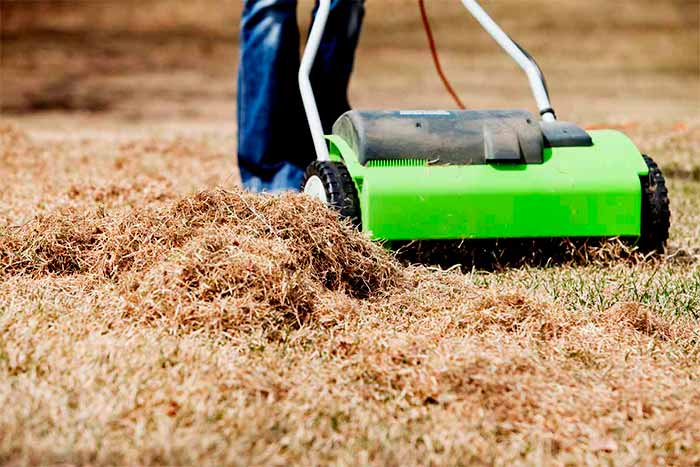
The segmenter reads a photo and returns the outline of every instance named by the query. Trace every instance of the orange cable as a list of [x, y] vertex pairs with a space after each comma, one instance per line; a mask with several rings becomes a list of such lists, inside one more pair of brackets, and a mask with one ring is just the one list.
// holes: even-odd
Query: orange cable
[[443, 70], [440, 61], [439, 54], [437, 50], [434, 38], [425, 6], [424, 0], [418, 0], [422, 21], [427, 37], [431, 53], [436, 70], [446, 89], [456, 104], [458, 108], [463, 110], [467, 109], [455, 91]]

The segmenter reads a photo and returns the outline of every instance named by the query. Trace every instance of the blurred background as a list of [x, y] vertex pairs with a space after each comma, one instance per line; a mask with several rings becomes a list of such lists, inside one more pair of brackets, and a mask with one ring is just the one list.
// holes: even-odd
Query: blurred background
[[[63, 131], [98, 127], [141, 128], [145, 125], [185, 127], [229, 125], [234, 130], [238, 31], [242, 0], [1, 0], [0, 103], [3, 119], [10, 118], [17, 124]], [[700, 0], [500, 0], [482, 2], [495, 19], [538, 59], [548, 78], [554, 104], [561, 117], [592, 125], [609, 122], [624, 126], [625, 122], [682, 121], [699, 117], [700, 109]], [[351, 102], [359, 108], [436, 108], [453, 106], [435, 74], [415, 0], [367, 0], [367, 14], [351, 90]], [[458, 0], [428, 0], [427, 5], [445, 70], [468, 107], [521, 107], [535, 110], [525, 78], [470, 17]], [[303, 30], [307, 31], [312, 1], [300, 0], [299, 15]]]

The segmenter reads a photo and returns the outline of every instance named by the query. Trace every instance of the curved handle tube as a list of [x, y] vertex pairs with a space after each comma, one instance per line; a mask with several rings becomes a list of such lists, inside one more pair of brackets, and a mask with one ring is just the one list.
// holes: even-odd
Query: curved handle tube
[[299, 86], [307, 120], [310, 128], [316, 154], [317, 160], [322, 161], [326, 161], [330, 159], [322, 125], [309, 76], [318, 51], [319, 46], [325, 29], [330, 10], [330, 0], [320, 0], [319, 5], [302, 58], [298, 75]]
[[544, 121], [555, 121], [556, 119], [541, 72], [538, 66], [500, 27], [479, 4], [476, 0], [462, 0], [463, 4], [486, 31], [513, 59], [525, 72], [528, 78], [530, 86], [541, 114]]

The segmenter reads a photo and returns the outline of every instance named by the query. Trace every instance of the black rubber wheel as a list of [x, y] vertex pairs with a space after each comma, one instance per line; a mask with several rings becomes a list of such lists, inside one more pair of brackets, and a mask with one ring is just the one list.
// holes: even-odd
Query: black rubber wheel
[[641, 177], [642, 191], [642, 202], [641, 235], [638, 241], [637, 245], [642, 252], [663, 252], [669, 235], [670, 223], [670, 213], [668, 192], [663, 175], [657, 164], [649, 156], [643, 155], [644, 159], [649, 169], [649, 175]]
[[361, 223], [360, 206], [357, 191], [349, 172], [343, 163], [328, 161], [315, 161], [308, 166], [301, 188], [302, 191], [312, 196], [320, 197], [317, 192], [320, 185], [325, 193], [325, 202], [331, 207], [340, 213], [341, 217], [349, 219], [356, 228], [361, 229]]

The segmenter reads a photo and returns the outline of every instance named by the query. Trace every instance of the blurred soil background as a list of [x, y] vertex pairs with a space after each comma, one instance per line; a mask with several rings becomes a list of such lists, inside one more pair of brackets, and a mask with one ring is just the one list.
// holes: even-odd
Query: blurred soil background
[[[64, 125], [84, 127], [85, 118], [98, 125], [110, 120], [123, 129], [144, 122], [187, 124], [234, 123], [239, 15], [243, 4], [240, 0], [44, 1], [2, 0], [2, 86], [0, 92], [3, 114], [21, 117], [24, 123], [30, 114], [59, 112]], [[487, 1], [483, 4], [499, 22], [539, 60], [549, 80], [554, 103], [563, 117], [588, 123], [616, 119], [634, 122], [681, 120], [697, 116], [700, 89], [698, 74], [700, 66], [699, 7], [696, 0], [555, 1], [521, 0], [517, 1]], [[415, 2], [408, 0], [375, 0], [367, 2], [367, 15], [351, 91], [352, 103], [361, 108], [451, 107], [451, 103], [435, 75]], [[458, 1], [431, 0], [428, 7], [446, 70], [469, 107], [533, 107], [527, 84], [519, 70], [481, 30]], [[311, 1], [300, 1], [299, 14], [304, 32], [307, 28]]]

